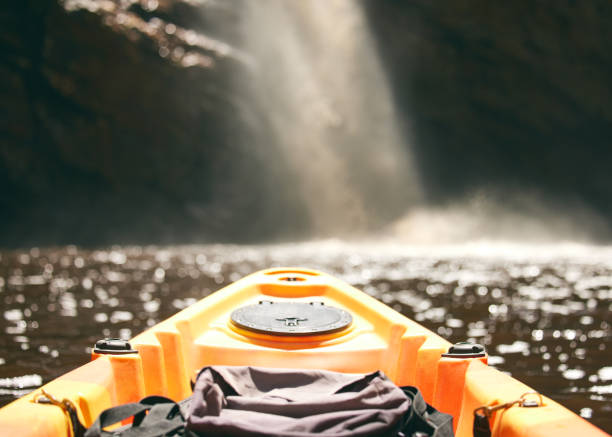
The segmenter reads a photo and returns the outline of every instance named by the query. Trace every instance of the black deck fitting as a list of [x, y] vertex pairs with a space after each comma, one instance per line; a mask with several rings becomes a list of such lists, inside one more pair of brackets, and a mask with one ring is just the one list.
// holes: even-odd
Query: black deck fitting
[[481, 345], [476, 343], [468, 342], [458, 342], [449, 348], [447, 353], [442, 354], [442, 357], [459, 358], [478, 358], [486, 356], [486, 352], [485, 347]]
[[128, 341], [116, 338], [105, 338], [97, 341], [94, 347], [93, 352], [99, 354], [112, 354], [121, 355], [125, 354], [138, 353], [138, 351], [133, 349]]

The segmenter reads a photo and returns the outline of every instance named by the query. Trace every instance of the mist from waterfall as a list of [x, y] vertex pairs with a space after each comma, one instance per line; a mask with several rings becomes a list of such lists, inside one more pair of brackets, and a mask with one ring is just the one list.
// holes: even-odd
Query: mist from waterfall
[[478, 2], [326, 0], [45, 0], [12, 2], [2, 13], [7, 24], [2, 31], [7, 59], [0, 75], [8, 86], [3, 97], [6, 127], [0, 134], [0, 247], [115, 244], [262, 243], [330, 238], [361, 240], [391, 239], [426, 244], [487, 239], [612, 242], [612, 184], [610, 134], [612, 123], [610, 76], [612, 61], [606, 37], [612, 9], [594, 13], [591, 3], [549, 5], [525, 2], [485, 8]]
[[[250, 75], [235, 84], [240, 93], [246, 96], [259, 134], [249, 144], [265, 156], [270, 173], [274, 175], [268, 196], [287, 196], [293, 199], [293, 211], [278, 218], [278, 223], [290, 222], [304, 224], [309, 238], [387, 238], [417, 244], [442, 244], [474, 240], [537, 241], [575, 240], [592, 241], [610, 234], [606, 221], [578, 199], [550, 198], [543, 192], [509, 187], [480, 186], [443, 202], [428, 200], [427, 184], [440, 175], [418, 173], [425, 170], [417, 164], [410, 126], [410, 111], [396, 106], [389, 75], [384, 68], [375, 36], [362, 2], [350, 0], [304, 1], [261, 0], [256, 2], [245, 2], [240, 12], [239, 26]], [[410, 82], [409, 74], [403, 80]]]
[[410, 158], [410, 138], [398, 129], [393, 99], [360, 3], [351, 0], [301, 1], [264, 0], [255, 2], [246, 2], [241, 21], [252, 71], [252, 82], [237, 84], [251, 95], [260, 119], [264, 117], [267, 130], [254, 146], [268, 152], [271, 166], [287, 166], [286, 179], [278, 182], [278, 190], [288, 191], [304, 205], [311, 234], [317, 236], [357, 234], [399, 216], [407, 205], [416, 203], [420, 197], [419, 183]]

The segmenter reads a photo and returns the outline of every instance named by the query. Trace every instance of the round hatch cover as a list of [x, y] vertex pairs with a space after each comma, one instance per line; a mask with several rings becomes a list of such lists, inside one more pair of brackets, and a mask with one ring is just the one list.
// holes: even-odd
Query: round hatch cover
[[234, 311], [231, 315], [231, 322], [242, 329], [254, 332], [274, 335], [291, 336], [301, 336], [327, 334], [339, 331], [348, 327], [352, 321], [352, 317], [350, 313], [342, 309], [325, 305], [321, 302], [284, 302], [260, 301], [259, 303], [242, 307]]

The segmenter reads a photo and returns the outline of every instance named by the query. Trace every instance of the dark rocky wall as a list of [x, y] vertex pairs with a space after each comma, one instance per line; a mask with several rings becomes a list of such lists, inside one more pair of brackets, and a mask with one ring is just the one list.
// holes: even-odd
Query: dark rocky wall
[[247, 239], [270, 232], [268, 214], [282, 217], [283, 195], [264, 197], [274, 182], [259, 150], [247, 147], [260, 126], [235, 92], [233, 83], [249, 79], [241, 54], [230, 45], [200, 32], [203, 28], [230, 41], [235, 38], [235, 8], [202, 9], [195, 1], [155, 1], [153, 11], [144, 8], [153, 2], [130, 2], [29, 0], [11, 3], [0, 10], [0, 52], [0, 91], [2, 100], [0, 122], [0, 244], [13, 245], [76, 243], [205, 241], [212, 239]]
[[400, 1], [367, 1], [368, 15], [392, 84], [397, 104], [404, 120], [406, 132], [412, 132], [423, 186], [432, 201], [441, 202], [485, 188], [503, 199], [511, 193], [535, 193], [561, 210], [581, 206], [601, 215], [608, 224], [612, 222], [612, 146], [612, 3], [602, 0], [585, 2], [520, 0], [502, 3], [483, 0], [466, 0], [434, 2], [422, 0]]
[[[266, 118], [239, 84], [249, 82], [248, 54], [239, 51], [245, 37], [240, 27], [241, 0], [223, 2], [187, 0], [22, 0], [7, 3], [0, 13], [0, 245], [198, 242], [216, 240], [255, 240], [283, 236], [294, 238], [307, 230], [300, 205], [294, 199], [281, 163], [268, 164], [272, 150], [258, 150], [269, 134]], [[429, 1], [369, 0], [364, 3], [407, 135], [414, 139], [412, 146], [427, 200], [439, 204], [485, 188], [503, 199], [510, 193], [534, 192], [551, 204], [585, 208], [602, 216], [605, 223], [612, 224], [612, 149], [609, 145], [612, 132], [612, 5], [607, 1], [515, 1], [502, 4], [483, 0]]]

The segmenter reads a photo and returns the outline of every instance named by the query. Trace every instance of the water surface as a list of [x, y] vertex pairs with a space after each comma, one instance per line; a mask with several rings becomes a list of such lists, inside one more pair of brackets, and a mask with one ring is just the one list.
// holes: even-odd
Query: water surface
[[559, 402], [610, 433], [612, 429], [612, 365], [610, 311], [612, 307], [612, 248], [570, 244], [532, 245], [478, 243], [443, 246], [406, 246], [389, 243], [348, 243], [327, 241], [264, 246], [242, 246], [222, 245], [166, 247], [113, 247], [94, 250], [79, 249], [73, 246], [0, 252], [0, 404], [6, 403], [65, 372], [88, 361], [91, 347], [98, 338], [110, 336], [129, 338], [227, 284], [259, 269], [285, 265], [311, 267], [336, 275], [453, 342], [470, 340], [485, 344], [490, 355], [490, 363]]

